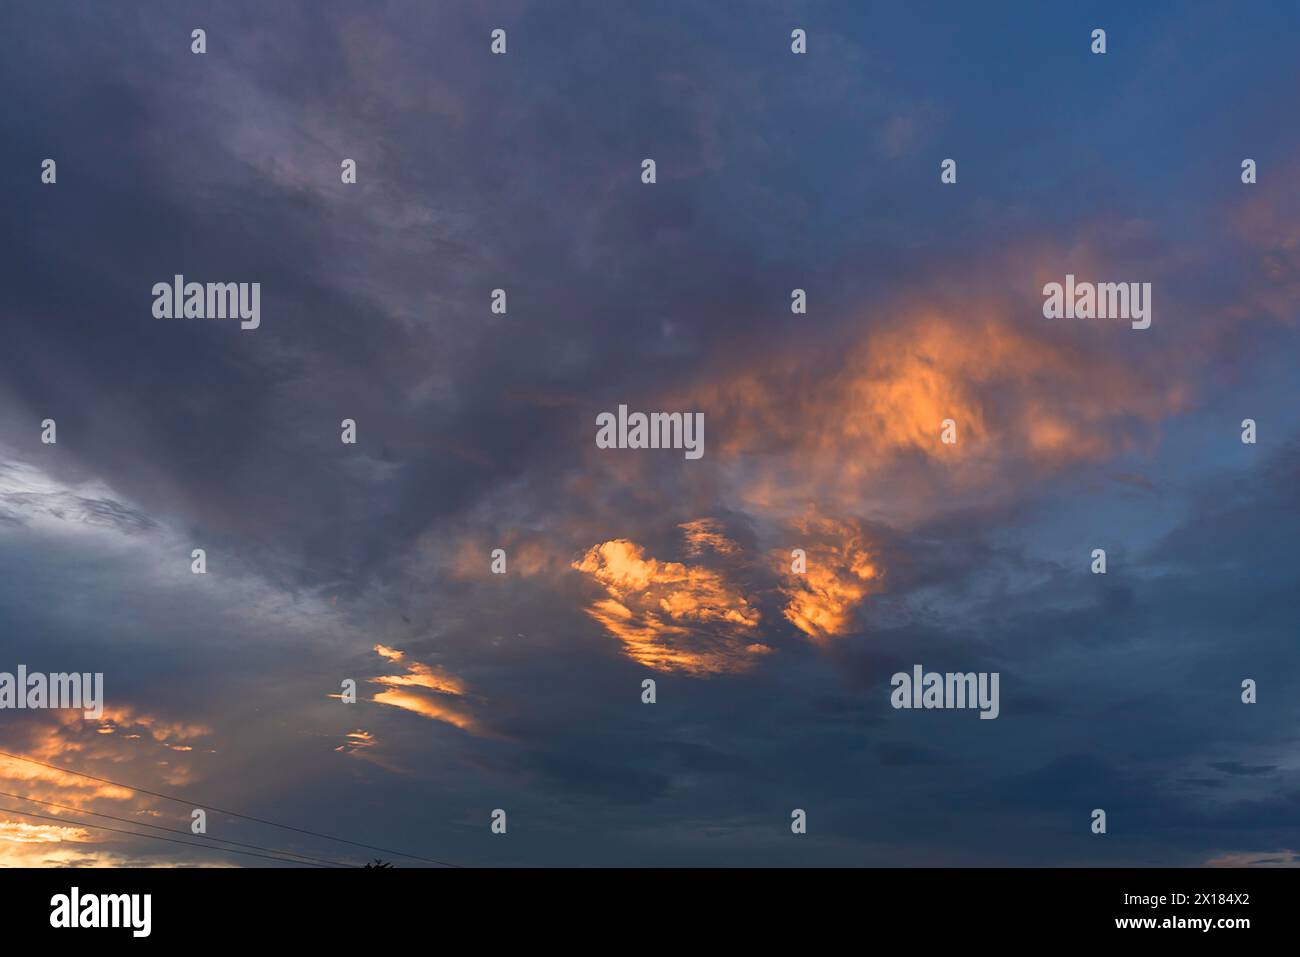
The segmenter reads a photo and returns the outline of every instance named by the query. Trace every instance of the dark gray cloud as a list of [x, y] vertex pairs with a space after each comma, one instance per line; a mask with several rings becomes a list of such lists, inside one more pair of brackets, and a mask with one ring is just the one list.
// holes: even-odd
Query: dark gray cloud
[[[4, 201], [0, 264], [0, 666], [102, 671], [120, 722], [111, 734], [34, 720], [0, 730], [4, 746], [281, 821], [471, 864], [1192, 864], [1222, 858], [1293, 862], [1297, 834], [1295, 613], [1300, 421], [1294, 407], [1297, 272], [1286, 174], [1300, 157], [1283, 14], [1225, 26], [1213, 12], [1113, 11], [1118, 44], [1105, 74], [1075, 56], [1077, 26], [1061, 12], [1030, 10], [1010, 37], [1000, 19], [958, 10], [943, 32], [922, 12], [862, 12], [851, 4], [759, 4], [745, 15], [709, 5], [335, 4], [7, 5], [0, 13]], [[1157, 281], [1159, 317], [1149, 332], [1042, 327], [1038, 284], [1071, 268]], [[705, 408], [707, 453], [699, 464], [668, 451], [630, 457], [593, 448], [594, 416], [623, 402]], [[1001, 717], [891, 709], [889, 676], [917, 665], [1001, 673]], [[262, 326], [153, 319], [149, 289], [173, 277], [262, 283]], [[617, 590], [639, 626], [681, 626], [688, 650], [728, 637], [726, 666], [708, 675], [648, 665], [595, 611]], [[950, 464], [914, 437], [951, 404], [983, 456]], [[578, 568], [593, 547], [624, 540], [637, 548], [637, 588]], [[137, 841], [113, 844], [116, 861], [201, 859]], [[1237, 153], [1257, 155], [1266, 174], [1243, 198]], [[1240, 97], [1213, 77], [1242, 72], [1270, 96]], [[785, 573], [795, 546], [814, 557], [808, 589]], [[757, 625], [708, 617], [740, 595]], [[960, 187], [940, 190], [938, 160], [960, 155]], [[810, 29], [810, 56], [787, 54], [791, 24]], [[810, 289], [810, 315], [789, 315], [791, 288]], [[486, 54], [494, 26], [509, 28], [509, 55]], [[489, 835], [488, 814], [509, 810], [509, 839]], [[789, 835], [791, 809], [809, 811], [806, 840]], [[1108, 836], [1087, 833], [1091, 808], [1108, 810]], [[1108, 549], [1108, 575], [1088, 574], [1091, 548]], [[333, 701], [345, 677], [358, 682], [360, 704]], [[1245, 416], [1260, 420], [1259, 445], [1237, 440]], [[494, 547], [508, 549], [510, 574], [488, 573]], [[38, 182], [44, 157], [58, 158], [58, 186]], [[660, 164], [654, 188], [637, 179], [644, 156]], [[358, 160], [358, 184], [339, 184], [342, 158]], [[508, 315], [488, 312], [492, 289], [508, 290]], [[208, 54], [188, 52], [193, 27], [208, 30]], [[358, 445], [339, 443], [341, 419], [358, 421]], [[40, 444], [43, 418], [58, 420], [58, 445]], [[207, 549], [208, 575], [189, 572], [194, 547]], [[1259, 682], [1258, 704], [1240, 703], [1242, 679]], [[657, 704], [640, 703], [644, 678], [657, 680]]]

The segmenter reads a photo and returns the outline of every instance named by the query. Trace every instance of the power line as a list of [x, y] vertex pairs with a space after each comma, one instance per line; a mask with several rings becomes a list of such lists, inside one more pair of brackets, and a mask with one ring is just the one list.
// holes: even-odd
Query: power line
[[204, 808], [222, 814], [270, 826], [277, 827], [324, 839], [343, 843], [448, 867], [459, 867], [460, 865], [372, 845], [276, 822], [216, 807], [210, 804], [165, 794], [40, 761], [0, 750], [0, 756], [6, 757], [123, 788], [189, 806]]
[[[109, 814], [71, 806], [23, 795], [0, 791], [0, 796], [9, 797], [49, 806], [105, 818], [123, 823], [152, 828], [188, 837], [192, 833], [146, 822], [119, 817]], [[303, 863], [313, 862], [338, 867], [352, 867], [353, 865], [294, 852], [205, 835], [206, 839], [272, 853], [288, 857], [304, 858]], [[226, 850], [219, 847], [215, 850]]]
[[10, 813], [57, 822], [64, 825], [68, 824], [142, 837], [214, 850], [277, 861], [277, 862], [319, 867], [327, 867], [307, 862], [246, 851], [215, 847], [213, 845], [162, 837], [163, 836], [132, 831], [79, 821], [10, 808], [0, 807], [0, 812]]

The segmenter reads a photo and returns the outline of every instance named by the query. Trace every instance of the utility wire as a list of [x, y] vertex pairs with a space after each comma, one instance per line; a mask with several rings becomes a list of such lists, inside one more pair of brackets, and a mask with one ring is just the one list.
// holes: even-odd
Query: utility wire
[[317, 867], [326, 867], [329, 865], [319, 865], [306, 862], [246, 851], [215, 847], [212, 845], [174, 839], [151, 834], [109, 827], [71, 819], [38, 814], [11, 808], [0, 807], [0, 812], [12, 813], [34, 818], [52, 821], [65, 825], [69, 824], [130, 835], [192, 846], [229, 853], [262, 858], [279, 862]]
[[193, 807], [205, 808], [214, 812], [266, 825], [285, 829], [316, 837], [448, 867], [459, 867], [460, 865], [381, 847], [292, 826], [216, 807], [212, 805], [118, 782], [0, 750], [0, 756], [6, 757], [123, 788]]
[[[9, 797], [49, 806], [105, 818], [123, 823], [151, 828], [185, 836], [190, 836], [192, 832], [188, 832], [142, 821], [119, 817], [106, 813], [98, 812], [23, 795], [0, 791], [0, 796]], [[352, 867], [353, 865], [303, 854], [206, 835], [206, 839], [272, 853], [288, 857], [304, 858], [304, 862], [320, 863], [336, 867]], [[221, 851], [225, 848], [213, 848]]]

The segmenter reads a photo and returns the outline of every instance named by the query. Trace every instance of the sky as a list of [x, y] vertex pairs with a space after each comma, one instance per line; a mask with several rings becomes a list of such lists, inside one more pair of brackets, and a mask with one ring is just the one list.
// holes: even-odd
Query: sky
[[[1300, 347], [1300, 9], [1291, 3], [995, 4], [514, 2], [50, 3], [0, 5], [0, 671], [103, 673], [104, 712], [0, 710], [0, 749], [55, 768], [0, 756], [0, 864], [279, 866], [273, 862], [90, 827], [190, 829], [192, 807], [227, 809], [300, 829], [288, 832], [210, 809], [206, 836], [349, 863], [428, 863], [303, 834], [306, 830], [465, 866], [1196, 866], [1300, 863], [1300, 564], [1300, 414], [1295, 399]], [[892, 707], [891, 676], [913, 669], [1000, 675], [1000, 715]], [[260, 282], [260, 323], [154, 317], [152, 286], [179, 274], [194, 282]], [[702, 413], [705, 451], [597, 447], [597, 416], [618, 409]], [[1151, 323], [1044, 316], [1044, 288], [1066, 279], [1150, 284]]]

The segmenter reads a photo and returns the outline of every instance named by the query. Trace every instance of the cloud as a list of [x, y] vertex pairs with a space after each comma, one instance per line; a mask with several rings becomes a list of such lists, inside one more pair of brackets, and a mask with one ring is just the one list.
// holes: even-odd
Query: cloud
[[[960, 315], [914, 308], [891, 324], [870, 326], [848, 343], [819, 339], [816, 346], [701, 376], [691, 391], [711, 424], [711, 455], [720, 457], [746, 507], [769, 513], [786, 507], [781, 504], [815, 501], [827, 512], [893, 508], [905, 514], [942, 507], [954, 496], [988, 492], [1005, 483], [1063, 469], [1133, 449], [1141, 437], [1140, 424], [1157, 422], [1181, 408], [1184, 392], [1178, 385], [1148, 381], [1138, 369], [1073, 337], [1054, 336], [1013, 322], [990, 304], [972, 303]], [[955, 422], [957, 442], [947, 445], [940, 439], [944, 421]]]
[[375, 702], [413, 712], [429, 719], [441, 721], [473, 734], [484, 734], [484, 729], [460, 698], [467, 693], [463, 682], [443, 670], [416, 661], [407, 661], [403, 652], [377, 644], [373, 650], [382, 657], [406, 669], [404, 674], [370, 677], [369, 682], [384, 686], [384, 690], [377, 692], [371, 699]]
[[[799, 573], [791, 570], [784, 576], [781, 590], [786, 599], [784, 616], [807, 636], [819, 640], [846, 634], [855, 624], [855, 610], [874, 588], [878, 588], [884, 571], [880, 568], [878, 550], [869, 546], [859, 528], [848, 522], [811, 516], [799, 522], [791, 539], [806, 553], [806, 571]], [[784, 561], [784, 556], [777, 554], [777, 561]]]
[[0, 841], [10, 841], [21, 844], [38, 844], [70, 842], [87, 843], [93, 840], [89, 833], [84, 828], [69, 826], [42, 824], [33, 824], [11, 821], [0, 821]]
[[[615, 539], [593, 546], [572, 566], [604, 587], [606, 597], [592, 602], [586, 612], [623, 643], [625, 653], [640, 663], [660, 671], [679, 671], [696, 676], [741, 672], [751, 667], [772, 649], [761, 641], [757, 630], [762, 615], [722, 573], [697, 565], [660, 561], [646, 556], [643, 547], [624, 539]], [[688, 529], [688, 540], [695, 549], [716, 535], [695, 524]]]
[[[52, 711], [24, 714], [16, 724], [11, 724], [4, 749], [44, 763], [39, 764], [0, 755], [0, 804], [53, 818], [77, 817], [77, 812], [101, 812], [127, 819], [126, 824], [91, 817], [87, 822], [121, 828], [134, 819], [152, 819], [174, 812], [174, 805], [133, 789], [93, 778], [123, 780], [150, 789], [173, 788], [194, 782], [194, 763], [174, 760], [176, 753], [194, 752], [193, 744], [206, 740], [211, 732], [202, 726], [119, 706], [106, 709], [100, 720], [87, 719], [78, 712]], [[0, 810], [0, 861], [15, 866], [44, 866], [52, 864], [119, 866], [139, 859], [129, 836], [89, 827], [51, 823]], [[3, 846], [5, 841], [41, 846], [22, 850]]]
[[1222, 852], [1204, 862], [1204, 866], [1221, 868], [1262, 867], [1300, 867], [1300, 853], [1289, 849], [1272, 851], [1238, 851]]
[[353, 754], [373, 747], [376, 742], [375, 736], [367, 731], [357, 729], [344, 735], [343, 742], [336, 747], [335, 751]]
[[738, 551], [738, 544], [725, 534], [721, 522], [711, 518], [702, 518], [683, 523], [679, 526], [684, 535], [686, 555], [693, 557], [698, 557], [711, 552], [721, 555], [732, 555]]
[[157, 527], [157, 523], [141, 511], [123, 504], [112, 497], [111, 491], [101, 482], [86, 482], [74, 489], [65, 487], [30, 464], [3, 458], [4, 448], [0, 445], [0, 519], [23, 525], [44, 520], [48, 529], [61, 525], [66, 529], [78, 525], [99, 526], [128, 534], [148, 531]]
[[1277, 770], [1278, 765], [1247, 765], [1237, 761], [1223, 761], [1221, 762], [1212, 762], [1209, 766], [1225, 774], [1254, 776], [1259, 775], [1267, 775]]
[[467, 693], [463, 682], [441, 669], [418, 662], [404, 662], [405, 656], [402, 652], [377, 644], [374, 650], [385, 659], [398, 663], [404, 663], [408, 673], [402, 675], [382, 676], [369, 679], [373, 682], [390, 687], [417, 687], [444, 694], [460, 696]]
[[[265, 815], [291, 804], [323, 831], [343, 816], [381, 844], [424, 840], [479, 863], [1063, 862], [1077, 853], [1078, 819], [1060, 795], [1114, 790], [1148, 834], [1109, 854], [1196, 864], [1214, 855], [1292, 856], [1294, 804], [1237, 800], [1292, 788], [1294, 602], [1295, 458], [1267, 459], [1293, 433], [1297, 248], [1287, 24], [1261, 14], [1216, 48], [1226, 70], [1206, 71], [1178, 45], [1224, 32], [1193, 13], [1162, 52], [1166, 79], [1199, 93], [1169, 115], [1158, 85], [1137, 83], [1106, 106], [1110, 131], [1133, 149], [1110, 152], [1096, 134], [1097, 88], [1071, 81], [1048, 47], [1026, 51], [1024, 84], [969, 83], [1001, 43], [975, 12], [944, 32], [901, 4], [865, 32], [843, 2], [811, 26], [808, 58], [785, 53], [788, 25], [672, 0], [652, 11], [519, 3], [508, 58], [487, 55], [483, 15], [404, 0], [373, 8], [330, 1], [282, 4], [256, 18], [214, 9], [207, 58], [189, 55], [184, 11], [139, 15], [104, 5], [75, 22], [35, 5], [0, 6], [0, 32], [24, 38], [0, 64], [14, 107], [0, 121], [14, 156], [61, 156], [58, 187], [18, 182], [5, 198], [13, 238], [0, 259], [0, 604], [10, 661], [106, 669], [111, 711], [87, 725], [34, 716], [3, 725], [12, 750], [147, 787], [165, 783]], [[881, 682], [916, 660], [937, 668], [1002, 670], [1005, 707], [998, 722], [915, 721], [889, 711]], [[263, 282], [265, 323], [255, 334], [149, 319], [149, 286], [175, 273]], [[1155, 283], [1152, 329], [1043, 320], [1039, 288], [1066, 273]], [[592, 420], [617, 404], [705, 413], [705, 458], [594, 449]], [[74, 775], [0, 765], [11, 791], [133, 816], [170, 811]], [[421, 807], [489, 808], [504, 790], [537, 823], [530, 846], [482, 842], [480, 821], [412, 834]], [[185, 860], [180, 851], [89, 830], [93, 841], [0, 842], [57, 863]], [[772, 839], [772, 805], [815, 806], [819, 845]], [[1207, 132], [1260, 153], [1259, 185], [1200, 148]], [[1283, 96], [1245, 100], [1211, 81], [1241, 63]], [[636, 702], [645, 671], [720, 680], [674, 682], [668, 711]], [[1096, 747], [1106, 761], [1007, 784], [1008, 775]], [[373, 692], [364, 718], [326, 695], [353, 673]], [[942, 143], [969, 143], [958, 188], [938, 184]], [[1034, 30], [1065, 42], [1073, 27], [1045, 7]], [[1254, 849], [1214, 826], [1260, 818]], [[1259, 418], [1261, 444], [1243, 448], [1232, 433], [1245, 414]], [[1254, 711], [1236, 699], [1237, 674], [1262, 677]], [[510, 314], [490, 316], [485, 291], [508, 284]], [[1086, 553], [1105, 544], [1110, 574], [1087, 575]], [[658, 158], [659, 186], [636, 181], [641, 156]], [[809, 290], [810, 315], [788, 314], [792, 286]], [[59, 445], [40, 446], [38, 422], [57, 417]], [[337, 442], [343, 415], [359, 421], [358, 446]], [[208, 548], [208, 575], [189, 574], [195, 546]], [[341, 158], [358, 160], [358, 184], [339, 183]], [[808, 551], [808, 574], [789, 573], [793, 547]], [[507, 575], [488, 573], [495, 547], [509, 554]], [[958, 444], [939, 442], [943, 418], [956, 420]]]

